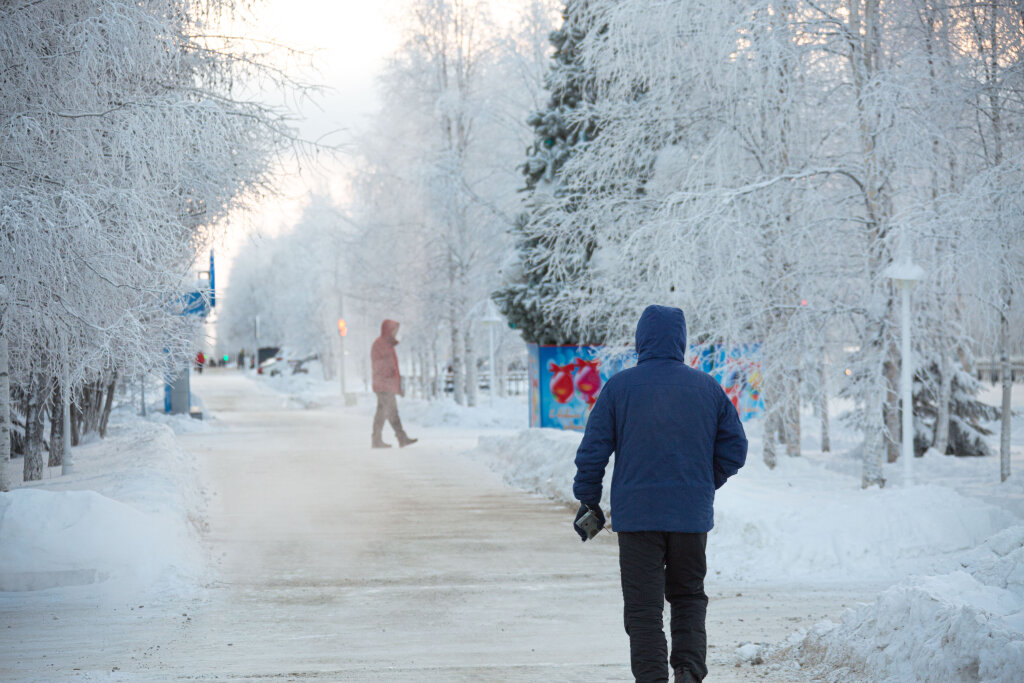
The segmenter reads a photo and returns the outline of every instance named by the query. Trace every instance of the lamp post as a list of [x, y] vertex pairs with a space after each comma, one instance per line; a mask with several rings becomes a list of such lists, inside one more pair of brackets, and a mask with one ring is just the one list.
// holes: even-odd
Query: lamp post
[[490, 374], [489, 383], [489, 400], [492, 407], [494, 401], [496, 380], [497, 376], [495, 364], [495, 329], [502, 323], [502, 319], [499, 314], [492, 300], [487, 299], [487, 310], [482, 322], [487, 327], [489, 336], [489, 370]]
[[913, 363], [912, 356], [910, 295], [917, 282], [924, 277], [924, 269], [907, 259], [892, 264], [885, 270], [885, 275], [893, 280], [901, 293], [902, 304], [901, 325], [902, 348], [901, 357], [902, 430], [902, 442], [901, 457], [904, 462], [904, 476], [906, 485], [913, 485], [913, 420], [912, 385]]

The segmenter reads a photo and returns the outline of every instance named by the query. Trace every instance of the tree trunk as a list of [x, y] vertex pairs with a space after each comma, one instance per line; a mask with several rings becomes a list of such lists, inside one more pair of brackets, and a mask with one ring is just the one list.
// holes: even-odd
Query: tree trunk
[[940, 363], [940, 388], [938, 400], [935, 434], [932, 446], [941, 454], [945, 455], [948, 448], [948, 442], [950, 415], [950, 407], [952, 387], [953, 364], [948, 353], [942, 352]]
[[76, 402], [72, 402], [70, 407], [71, 417], [71, 446], [79, 446], [81, 439], [81, 410], [79, 404]]
[[899, 366], [895, 361], [890, 349], [889, 358], [884, 367], [885, 385], [885, 399], [883, 410], [885, 425], [885, 444], [888, 463], [895, 463], [899, 458], [901, 438], [900, 429], [900, 423]]
[[1010, 477], [1011, 471], [1011, 426], [1012, 408], [1011, 404], [1012, 392], [1012, 382], [1009, 346], [1009, 325], [1007, 315], [1009, 308], [1009, 296], [1006, 300], [1007, 305], [1000, 317], [1000, 356], [1002, 395], [1001, 412], [1000, 447], [1000, 479], [1003, 483]]
[[25, 445], [23, 477], [24, 481], [37, 481], [42, 479], [43, 465], [42, 451], [43, 447], [43, 414], [41, 377], [33, 371], [30, 378], [25, 417], [26, 444]]
[[866, 413], [866, 422], [863, 458], [862, 481], [862, 488], [873, 486], [884, 487], [885, 481], [882, 468], [882, 454], [885, 447], [881, 422], [882, 412], [882, 391], [884, 387], [884, 379], [874, 382], [876, 390], [867, 392], [865, 409]]
[[111, 376], [111, 380], [107, 388], [106, 398], [99, 420], [98, 430], [101, 438], [105, 438], [106, 433], [116, 388], [117, 373], [114, 371]]
[[50, 444], [48, 465], [52, 467], [61, 466], [64, 460], [65, 446], [63, 428], [64, 424], [64, 411], [63, 390], [58, 380], [54, 380], [53, 390], [51, 394], [49, 411], [50, 417]]
[[478, 375], [477, 360], [475, 348], [475, 336], [473, 333], [473, 325], [469, 322], [464, 333], [466, 360], [466, 390], [467, 406], [473, 407], [477, 405], [479, 384]]
[[10, 481], [7, 469], [10, 460], [11, 442], [9, 364], [8, 344], [6, 337], [0, 335], [0, 492], [10, 491]]
[[771, 392], [771, 386], [767, 380], [763, 382], [762, 398], [765, 406], [764, 429], [762, 442], [763, 450], [762, 456], [765, 464], [769, 469], [774, 469], [777, 463], [776, 444], [776, 429], [775, 424], [777, 419], [775, 413], [774, 396]]
[[497, 382], [496, 387], [498, 397], [505, 398], [508, 394], [508, 365], [505, 359], [504, 353], [500, 351], [496, 351], [495, 363], [496, 367], [495, 373]]
[[452, 357], [453, 396], [455, 401], [459, 406], [465, 404], [465, 386], [463, 373], [462, 356], [462, 341], [457, 322], [457, 315], [453, 306], [450, 316], [450, 326]]
[[436, 337], [432, 342], [431, 347], [431, 357], [430, 378], [431, 382], [430, 393], [431, 398], [436, 399], [442, 391], [439, 385], [439, 366]]
[[828, 377], [826, 361], [823, 353], [821, 360], [819, 378], [819, 414], [821, 426], [821, 448], [822, 452], [831, 452], [830, 439], [830, 433], [829, 398], [827, 381]]
[[785, 407], [784, 428], [786, 435], [786, 452], [788, 457], [798, 457], [801, 453], [801, 436], [800, 401], [801, 393], [799, 373], [793, 372], [787, 381], [788, 389], [788, 394]]
[[97, 431], [99, 430], [104, 402], [104, 396], [102, 379], [98, 378], [93, 385], [90, 391], [89, 422], [89, 427], [88, 431]]
[[[92, 398], [92, 385], [87, 382], [82, 385], [80, 397], [80, 408], [78, 414], [80, 425], [79, 433], [83, 437], [90, 432], [90, 428], [91, 416], [93, 399]], [[77, 443], [72, 445], [78, 445]]]
[[775, 469], [777, 462], [775, 428], [775, 421], [778, 419], [773, 415], [767, 415], [765, 421], [765, 431], [763, 441], [763, 459], [766, 466], [770, 469]]

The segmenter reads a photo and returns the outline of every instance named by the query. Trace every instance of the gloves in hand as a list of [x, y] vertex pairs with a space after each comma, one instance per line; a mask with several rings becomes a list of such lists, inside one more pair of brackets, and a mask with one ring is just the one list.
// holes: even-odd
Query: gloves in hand
[[605, 515], [598, 504], [593, 504], [581, 503], [580, 507], [573, 523], [573, 528], [584, 543], [587, 539], [587, 535], [576, 523], [585, 515], [588, 510], [592, 511], [596, 517], [601, 527], [604, 527], [606, 520]]

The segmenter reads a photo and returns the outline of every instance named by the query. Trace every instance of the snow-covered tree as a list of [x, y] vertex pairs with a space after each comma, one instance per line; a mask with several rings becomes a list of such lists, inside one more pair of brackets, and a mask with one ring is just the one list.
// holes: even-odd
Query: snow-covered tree
[[543, 72], [534, 61], [544, 53], [536, 43], [543, 33], [537, 29], [551, 3], [538, 2], [527, 6], [520, 28], [497, 27], [483, 3], [447, 0], [416, 0], [407, 4], [404, 39], [381, 76], [382, 111], [358, 142], [359, 158], [355, 166], [351, 218], [361, 229], [351, 257], [353, 279], [360, 284], [358, 295], [370, 307], [402, 313], [404, 341], [398, 352], [409, 354], [422, 365], [451, 367], [455, 400], [473, 405], [476, 401], [480, 324], [507, 242], [505, 233], [516, 208], [516, 164], [530, 134], [522, 122], [540, 88], [533, 75]]
[[[850, 368], [841, 390], [858, 404], [849, 419], [864, 433], [863, 486], [883, 485], [882, 461], [897, 456], [900, 432], [894, 284], [885, 274], [894, 259], [921, 260], [929, 276], [915, 295], [920, 356], [949, 370], [916, 369], [923, 382], [936, 382], [938, 436], [951, 419], [964, 428], [981, 415], [967, 398], [976, 387], [959, 375], [975, 341], [977, 301], [986, 297], [1005, 310], [1012, 281], [1022, 270], [1016, 257], [1017, 227], [1010, 169], [993, 155], [1020, 129], [1016, 107], [1015, 16], [1008, 7], [883, 2], [879, 0], [683, 2], [661, 4], [593, 1], [586, 4], [589, 24], [603, 27], [581, 39], [577, 59], [595, 84], [596, 94], [568, 115], [579, 126], [593, 125], [601, 133], [566, 159], [559, 172], [562, 188], [543, 221], [530, 221], [534, 240], [546, 253], [539, 279], [541, 319], [561, 325], [604, 326], [612, 343], [627, 344], [637, 315], [651, 301], [681, 305], [696, 333], [710, 340], [762, 342], [763, 395], [767, 404], [764, 460], [774, 464], [777, 437], [793, 456], [800, 451], [799, 402], [824, 399], [822, 357]], [[580, 252], [590, 256], [587, 269], [579, 268]], [[837, 355], [840, 348], [855, 349], [849, 358]]]
[[179, 297], [194, 286], [190, 273], [197, 250], [226, 211], [266, 185], [272, 159], [289, 134], [278, 114], [259, 104], [234, 98], [231, 91], [259, 69], [259, 60], [235, 50], [227, 39], [207, 36], [204, 28], [235, 4], [227, 0], [43, 0], [0, 5], [0, 237], [0, 277], [8, 292], [0, 306], [0, 331], [9, 345], [11, 385], [27, 406], [25, 479], [39, 478], [41, 471], [43, 416], [53, 388], [72, 398], [73, 415], [89, 414], [87, 425], [101, 426], [112, 389], [102, 393], [92, 387], [110, 387], [116, 377], [163, 369], [165, 347], [177, 358], [188, 357], [195, 327], [180, 315]]
[[[492, 295], [512, 326], [520, 331], [526, 341], [547, 344], [585, 343], [603, 343], [604, 333], [592, 329], [585, 332], [569, 317], [543, 310], [543, 302], [556, 296], [562, 283], [546, 262], [553, 252], [547, 228], [538, 230], [535, 223], [547, 221], [551, 200], [565, 195], [557, 174], [576, 147], [585, 145], [596, 137], [598, 132], [596, 121], [591, 118], [573, 118], [571, 113], [585, 103], [593, 103], [597, 88], [592, 75], [585, 70], [580, 53], [580, 44], [590, 30], [601, 30], [587, 24], [591, 16], [586, 10], [586, 0], [572, 0], [564, 5], [562, 26], [549, 35], [554, 50], [550, 69], [545, 78], [545, 85], [550, 94], [545, 109], [532, 111], [526, 121], [533, 131], [534, 141], [527, 149], [527, 160], [521, 167], [525, 178], [526, 210], [517, 216], [511, 230], [516, 250], [503, 264], [503, 286]], [[586, 268], [593, 254], [593, 242], [583, 242], [581, 250], [575, 257], [577, 271]], [[567, 255], [560, 253], [558, 258], [565, 259]]]

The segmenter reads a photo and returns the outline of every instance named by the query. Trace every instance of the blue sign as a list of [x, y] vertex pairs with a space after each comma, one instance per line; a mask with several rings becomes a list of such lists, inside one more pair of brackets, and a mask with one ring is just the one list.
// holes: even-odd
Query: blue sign
[[184, 316], [195, 315], [205, 317], [209, 312], [211, 305], [210, 295], [206, 292], [195, 291], [197, 292], [188, 292], [179, 299], [180, 310], [180, 314]]

